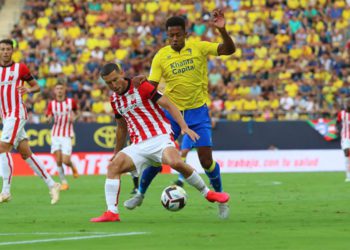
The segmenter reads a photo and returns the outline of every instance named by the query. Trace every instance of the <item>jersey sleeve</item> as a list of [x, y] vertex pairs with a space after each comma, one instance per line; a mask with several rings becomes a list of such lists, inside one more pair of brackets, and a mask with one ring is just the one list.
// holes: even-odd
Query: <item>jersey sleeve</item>
[[212, 55], [213, 56], [218, 56], [218, 49], [219, 43], [216, 43], [204, 41], [199, 41], [201, 42], [196, 43], [196, 45], [200, 51], [201, 51], [204, 56]]
[[118, 119], [122, 118], [122, 116], [118, 111], [116, 107], [116, 105], [114, 101], [113, 96], [111, 96], [110, 99], [110, 103], [112, 107], [113, 111], [115, 115], [115, 118]]
[[160, 53], [158, 52], [153, 59], [152, 62], [150, 73], [150, 74], [148, 78], [151, 81], [159, 83], [161, 79], [163, 73], [162, 70], [160, 59]]
[[46, 112], [46, 116], [52, 115], [53, 114], [52, 111], [52, 103], [51, 100], [48, 104], [48, 106]]
[[138, 89], [139, 92], [142, 98], [149, 99], [151, 99], [154, 103], [162, 96], [160, 92], [158, 92], [156, 87], [147, 81], [145, 81], [141, 83]]
[[75, 111], [78, 109], [77, 103], [74, 98], [73, 100], [72, 98], [72, 110]]
[[342, 118], [341, 117], [341, 112], [342, 111], [338, 112], [337, 117], [337, 122], [341, 122]]
[[34, 78], [30, 72], [30, 71], [26, 65], [22, 63], [20, 63], [19, 70], [19, 78], [24, 81], [28, 81], [26, 82], [33, 80]]

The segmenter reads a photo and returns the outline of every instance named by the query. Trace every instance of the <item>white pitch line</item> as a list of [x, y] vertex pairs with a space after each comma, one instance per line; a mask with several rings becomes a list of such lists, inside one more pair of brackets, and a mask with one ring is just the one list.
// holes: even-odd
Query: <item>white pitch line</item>
[[88, 232], [36, 232], [18, 233], [0, 233], [0, 236], [9, 236], [26, 235], [64, 235], [81, 234], [110, 234], [110, 232], [90, 232], [86, 231]]
[[8, 242], [2, 242], [1, 241], [0, 246], [6, 245], [10, 245], [29, 244], [40, 243], [51, 242], [60, 241], [79, 240], [89, 239], [98, 238], [114, 237], [123, 236], [129, 236], [138, 235], [147, 234], [147, 232], [130, 232], [128, 233], [118, 233], [112, 234], [98, 235], [82, 236], [72, 237], [60, 238], [56, 238], [37, 240], [20, 241]]

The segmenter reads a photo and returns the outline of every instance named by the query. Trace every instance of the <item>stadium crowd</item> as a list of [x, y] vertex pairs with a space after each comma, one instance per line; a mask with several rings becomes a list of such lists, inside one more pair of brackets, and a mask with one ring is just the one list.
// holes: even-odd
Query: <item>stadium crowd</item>
[[336, 111], [350, 94], [350, 69], [349, 65], [350, 45], [350, 4], [343, 0], [232, 0], [223, 1], [215, 0], [164, 0], [160, 1], [116, 0], [51, 0], [43, 1], [27, 0], [19, 22], [13, 29], [11, 36], [16, 42], [17, 49], [13, 56], [15, 60], [26, 62], [42, 88], [42, 92], [33, 96], [28, 96], [26, 101], [31, 117], [31, 122], [38, 123], [42, 121], [48, 101], [52, 96], [52, 88], [58, 82], [65, 82], [68, 87], [68, 95], [76, 99], [83, 111], [81, 121], [111, 122], [113, 119], [108, 97], [108, 90], [99, 77], [99, 70], [104, 62], [119, 62], [128, 75], [149, 74], [151, 60], [158, 49], [166, 44], [165, 19], [172, 15], [182, 15], [188, 20], [189, 39], [215, 41], [216, 37], [210, 22], [210, 12], [217, 7], [224, 9], [227, 29], [234, 39], [238, 48], [234, 56], [210, 58], [208, 65], [210, 97], [208, 101], [213, 117], [217, 119], [266, 121], [277, 119], [311, 119], [321, 117], [334, 117]]

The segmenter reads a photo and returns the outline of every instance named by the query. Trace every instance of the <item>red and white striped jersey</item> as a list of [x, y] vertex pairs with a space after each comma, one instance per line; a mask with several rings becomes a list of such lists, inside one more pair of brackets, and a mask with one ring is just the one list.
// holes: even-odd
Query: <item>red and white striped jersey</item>
[[74, 99], [68, 98], [67, 98], [63, 101], [59, 101], [53, 100], [49, 102], [47, 110], [46, 115], [52, 115], [54, 118], [54, 123], [52, 128], [51, 133], [52, 136], [61, 137], [74, 137], [73, 124], [71, 120], [73, 111], [77, 109], [76, 101], [75, 103]]
[[1, 117], [4, 119], [9, 117], [13, 117], [17, 118], [26, 119], [28, 118], [25, 104], [23, 102], [22, 95], [18, 92], [18, 87], [23, 86], [24, 81], [31, 81], [33, 78], [28, 68], [25, 64], [21, 63], [13, 63], [7, 66], [0, 66], [0, 101]]
[[341, 139], [350, 139], [350, 113], [345, 111], [346, 110], [343, 110], [338, 113], [337, 121], [342, 123], [341, 124], [342, 128], [341, 129]]
[[134, 87], [130, 79], [126, 79], [129, 81], [128, 87], [125, 94], [119, 96], [117, 93], [113, 93], [110, 99], [112, 107], [117, 118], [122, 116], [126, 120], [131, 142], [135, 144], [153, 137], [164, 134], [173, 134], [169, 122], [165, 116], [164, 112], [156, 102], [152, 100], [158, 93], [155, 87], [147, 81], [142, 82], [138, 88]]

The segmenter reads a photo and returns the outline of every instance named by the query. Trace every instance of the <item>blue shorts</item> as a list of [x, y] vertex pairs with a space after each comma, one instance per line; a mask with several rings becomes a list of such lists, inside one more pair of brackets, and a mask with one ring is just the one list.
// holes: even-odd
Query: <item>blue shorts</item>
[[[194, 147], [212, 146], [212, 133], [211, 120], [209, 114], [209, 110], [206, 104], [198, 108], [186, 110], [184, 111], [180, 111], [189, 127], [191, 129], [197, 133], [200, 137], [196, 142], [192, 141], [190, 137], [186, 133], [183, 137], [181, 145], [181, 149], [190, 149]], [[174, 138], [175, 140], [180, 136], [181, 130], [179, 126], [169, 113], [165, 109], [165, 115], [169, 120], [171, 124], [172, 129], [174, 133]]]

